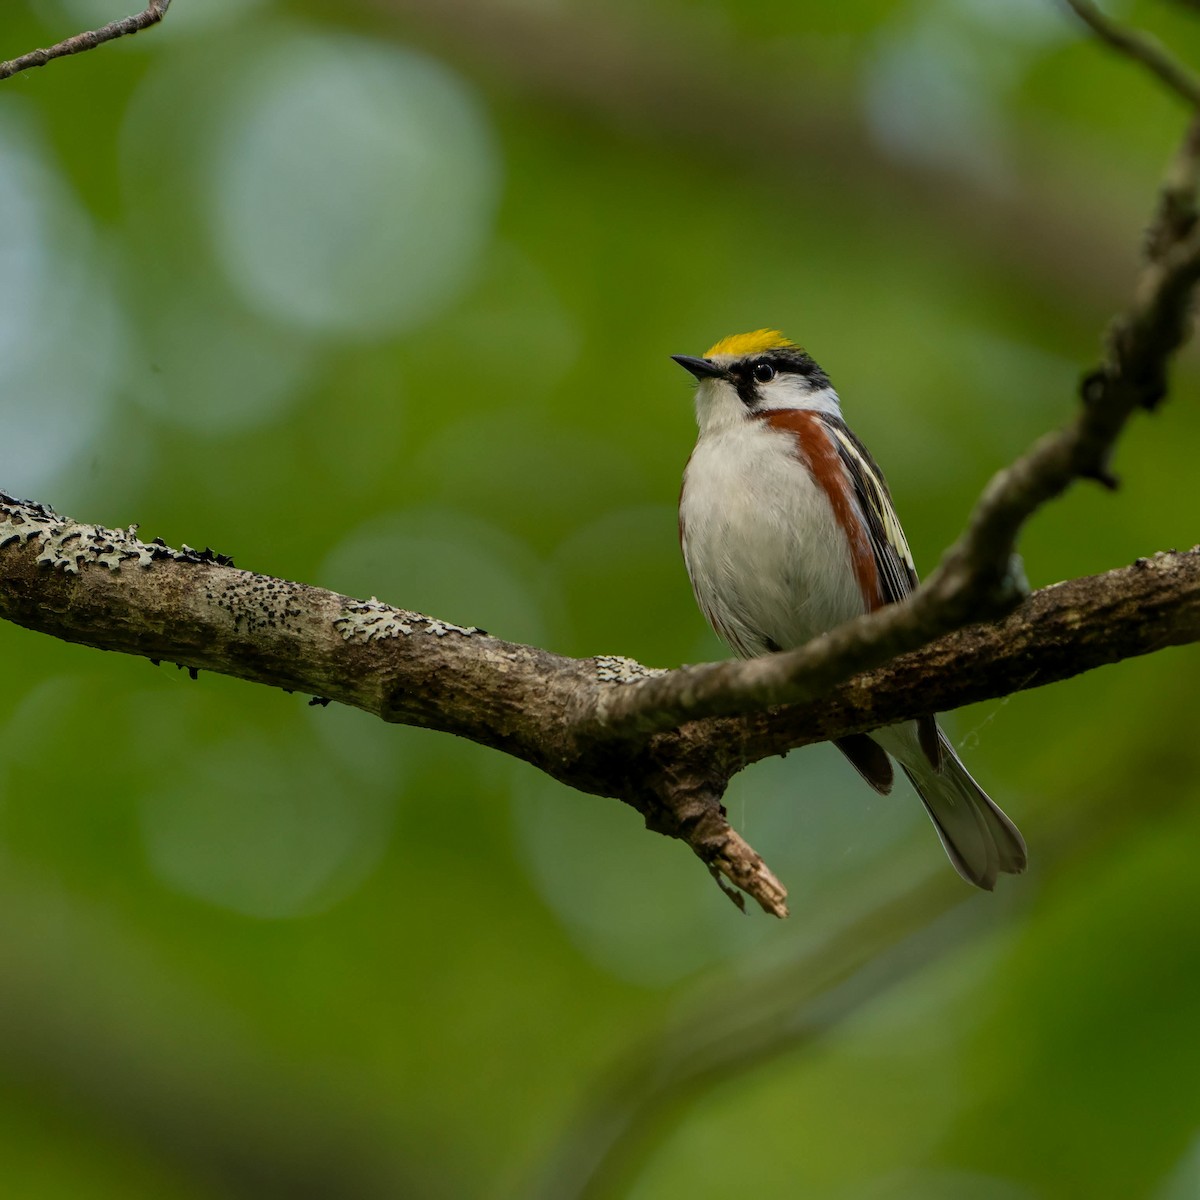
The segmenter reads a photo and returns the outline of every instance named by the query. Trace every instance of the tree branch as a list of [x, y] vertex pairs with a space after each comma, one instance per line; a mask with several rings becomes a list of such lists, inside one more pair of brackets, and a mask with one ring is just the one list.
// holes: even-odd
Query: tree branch
[[389, 606], [237, 569], [222, 555], [139, 540], [133, 531], [76, 523], [42, 506], [0, 494], [0, 618], [72, 642], [180, 664], [347, 703], [390, 721], [454, 733], [523, 759], [579, 790], [621, 799], [642, 813], [649, 827], [685, 841], [710, 868], [777, 916], [786, 913], [786, 891], [757, 855], [729, 826], [719, 801], [730, 776], [747, 764], [794, 747], [1062, 679], [1103, 664], [1200, 639], [1200, 552], [1162, 554], [1124, 569], [1041, 589], [1002, 622], [961, 630], [871, 673], [852, 678], [804, 706], [698, 722], [665, 731], [605, 724], [598, 716], [649, 680], [663, 679], [685, 689], [689, 678], [714, 667], [658, 672], [622, 658], [572, 659]]
[[1126, 659], [1200, 641], [1200, 547], [1183, 552], [1161, 553], [1123, 568], [1046, 587], [1033, 593], [1010, 615], [999, 622], [970, 626], [938, 639], [875, 670], [859, 674], [811, 702], [758, 715], [700, 723], [721, 731], [742, 766], [790, 748], [907, 720], [927, 711], [944, 711], [1060, 681]]
[[107, 42], [136, 33], [161, 21], [168, 10], [171, 0], [151, 0], [142, 12], [109, 23], [95, 30], [83, 32], [66, 39], [48, 48], [33, 50], [13, 60], [0, 62], [0, 81], [27, 69], [42, 67], [54, 59], [92, 50]]
[[1101, 40], [1120, 53], [1140, 63], [1173, 91], [1194, 107], [1200, 108], [1200, 78], [1177, 59], [1159, 42], [1149, 35], [1129, 29], [1110, 19], [1090, 0], [1063, 0], [1067, 5]]

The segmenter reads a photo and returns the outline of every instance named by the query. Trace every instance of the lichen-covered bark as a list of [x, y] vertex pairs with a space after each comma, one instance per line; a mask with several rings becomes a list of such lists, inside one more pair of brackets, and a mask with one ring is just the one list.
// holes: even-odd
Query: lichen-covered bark
[[817, 701], [766, 711], [752, 698], [737, 713], [668, 727], [607, 720], [606, 714], [653, 688], [688, 694], [691, 678], [719, 673], [735, 695], [755, 692], [739, 678], [756, 674], [765, 659], [659, 672], [618, 656], [572, 659], [387, 605], [238, 569], [219, 554], [140, 541], [134, 532], [78, 523], [0, 493], [0, 618], [82, 645], [172, 662], [353, 705], [389, 721], [453, 733], [523, 759], [581, 790], [618, 798], [638, 808], [650, 828], [685, 841], [712, 870], [775, 914], [784, 914], [786, 891], [750, 846], [728, 825], [720, 800], [731, 775], [751, 762], [807, 743], [1049, 683], [1110, 662], [1200, 638], [1200, 552], [1162, 554], [1117, 571], [1056, 585], [1033, 594], [1003, 621], [962, 629], [867, 674], [838, 679], [826, 658], [816, 677], [835, 681]]
[[572, 706], [575, 669], [562, 669], [570, 662], [536, 648], [505, 643], [481, 633], [370, 600], [363, 602], [326, 590], [237, 569], [223, 556], [139, 541], [132, 530], [114, 530], [64, 519], [45, 507], [0, 495], [0, 615], [19, 624], [74, 642], [213, 671], [350, 704], [390, 721], [433, 727], [514, 753], [544, 766], [558, 752], [552, 738], [523, 737], [536, 713]]

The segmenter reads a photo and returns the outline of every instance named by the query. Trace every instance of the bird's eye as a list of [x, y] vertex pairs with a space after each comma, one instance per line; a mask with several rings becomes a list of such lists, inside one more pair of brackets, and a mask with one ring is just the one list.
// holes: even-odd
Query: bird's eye
[[753, 367], [753, 376], [756, 381], [762, 383], [766, 383], [772, 380], [776, 375], [776, 369], [768, 363], [760, 362]]

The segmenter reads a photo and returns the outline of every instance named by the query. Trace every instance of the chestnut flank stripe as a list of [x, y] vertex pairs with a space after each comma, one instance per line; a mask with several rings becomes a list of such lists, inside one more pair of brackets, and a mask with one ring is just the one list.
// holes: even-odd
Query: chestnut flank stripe
[[846, 535], [850, 547], [853, 568], [868, 612], [881, 607], [883, 602], [874, 552], [864, 525], [855, 512], [855, 501], [839, 453], [817, 413], [796, 409], [772, 409], [756, 415], [774, 429], [791, 434], [795, 442], [797, 458], [808, 466], [814, 479], [826, 494], [838, 523]]

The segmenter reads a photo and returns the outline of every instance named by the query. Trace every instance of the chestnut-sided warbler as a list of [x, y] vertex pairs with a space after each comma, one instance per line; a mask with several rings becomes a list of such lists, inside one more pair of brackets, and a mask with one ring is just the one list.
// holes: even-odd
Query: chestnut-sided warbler
[[[696, 403], [699, 437], [684, 473], [678, 522], [684, 558], [698, 604], [714, 631], [742, 658], [794, 648], [852, 618], [904, 598], [919, 581], [882, 473], [842, 418], [839, 399], [826, 374], [808, 354], [774, 330], [761, 330], [722, 339], [701, 357], [673, 356], [697, 380]], [[992, 890], [999, 872], [1020, 873], [1026, 865], [1026, 846], [1018, 829], [971, 777], [932, 716], [834, 740], [868, 784], [884, 795], [892, 789], [894, 757], [916, 789], [957, 872], [970, 883]]]

